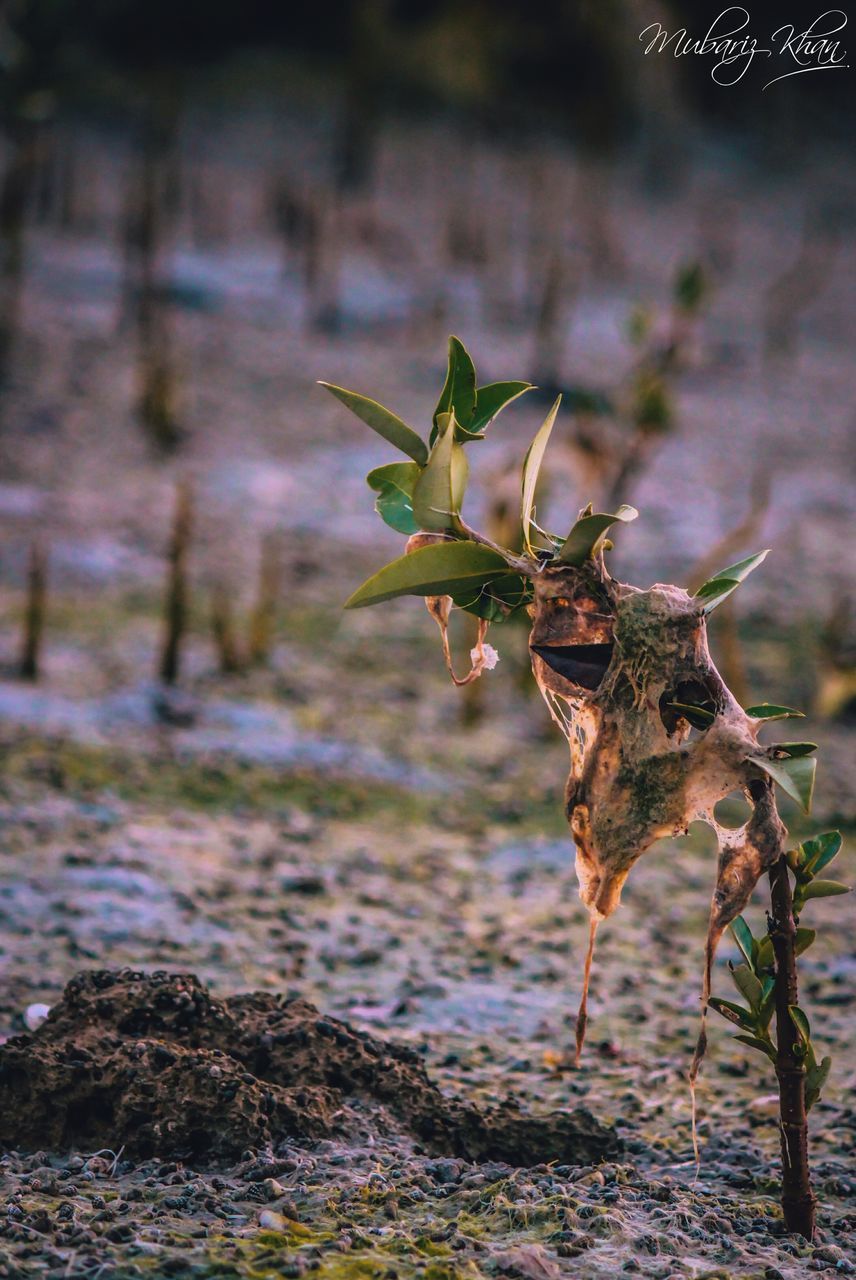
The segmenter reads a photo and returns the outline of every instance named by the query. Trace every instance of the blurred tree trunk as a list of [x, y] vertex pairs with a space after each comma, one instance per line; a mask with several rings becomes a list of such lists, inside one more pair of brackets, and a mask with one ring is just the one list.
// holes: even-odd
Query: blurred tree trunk
[[187, 625], [189, 594], [187, 564], [193, 524], [193, 493], [190, 483], [185, 480], [177, 484], [172, 529], [168, 552], [168, 564], [166, 590], [164, 599], [163, 642], [158, 670], [161, 681], [169, 685], [175, 684], [179, 676], [181, 648]]
[[123, 295], [123, 316], [130, 316], [136, 331], [138, 350], [138, 414], [143, 429], [160, 452], [174, 451], [182, 438], [178, 420], [178, 390], [174, 354], [174, 340], [163, 276], [164, 243], [176, 209], [175, 181], [176, 167], [175, 149], [179, 117], [179, 93], [172, 77], [167, 85], [152, 86], [128, 190], [124, 235], [125, 245], [125, 275]]
[[0, 189], [0, 385], [7, 380], [11, 353], [18, 326], [23, 270], [26, 217], [38, 167], [40, 132], [38, 125], [33, 121], [15, 118], [8, 129], [10, 153]]
[[334, 173], [336, 189], [340, 192], [364, 191], [370, 184], [373, 176], [379, 120], [380, 95], [385, 71], [380, 54], [387, 17], [387, 0], [362, 0], [351, 8], [351, 30], [344, 76], [344, 89], [335, 156]]
[[262, 539], [259, 567], [257, 597], [251, 613], [249, 635], [247, 650], [249, 662], [255, 666], [265, 665], [269, 660], [272, 652], [276, 622], [276, 616], [282, 577], [282, 563], [279, 538], [275, 533], [268, 533]]
[[39, 677], [46, 605], [47, 583], [47, 553], [40, 539], [34, 539], [31, 545], [26, 588], [26, 600], [19, 670], [20, 678], [36, 682]]
[[241, 670], [242, 663], [235, 632], [231, 593], [226, 583], [220, 580], [212, 588], [210, 617], [213, 637], [218, 656], [219, 670], [222, 675], [233, 675]]

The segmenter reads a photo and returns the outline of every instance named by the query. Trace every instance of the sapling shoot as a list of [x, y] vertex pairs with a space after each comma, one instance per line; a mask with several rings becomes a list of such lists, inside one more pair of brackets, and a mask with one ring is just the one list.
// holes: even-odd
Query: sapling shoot
[[163, 640], [158, 665], [158, 675], [165, 685], [174, 685], [179, 677], [181, 649], [187, 624], [189, 601], [188, 571], [187, 566], [193, 523], [193, 492], [189, 482], [181, 481], [176, 485], [175, 504], [169, 545], [167, 552], [167, 571], [163, 610]]
[[[795, 917], [810, 898], [846, 889], [815, 878], [837, 851], [835, 832], [790, 852], [775, 800], [776, 785], [808, 811], [813, 790], [815, 745], [807, 742], [762, 743], [759, 733], [768, 722], [802, 714], [776, 705], [741, 707], [710, 659], [706, 619], [766, 559], [766, 550], [747, 557], [714, 574], [693, 593], [660, 583], [644, 590], [616, 581], [605, 566], [612, 535], [639, 514], [627, 504], [605, 513], [585, 507], [565, 537], [544, 530], [534, 504], [538, 475], [560, 406], [557, 398], [524, 458], [521, 487], [521, 551], [511, 551], [467, 525], [462, 510], [469, 469], [467, 455], [502, 409], [533, 388], [523, 380], [478, 386], [473, 362], [460, 340], [450, 338], [448, 372], [426, 439], [392, 412], [362, 395], [324, 383], [336, 397], [407, 458], [372, 470], [368, 479], [380, 517], [409, 539], [404, 555], [378, 571], [353, 593], [345, 607], [359, 608], [409, 594], [422, 596], [439, 627], [451, 671], [446, 632], [452, 607], [474, 614], [482, 621], [469, 675], [455, 683], [476, 679], [496, 661], [484, 638], [489, 627], [526, 608], [531, 620], [529, 648], [533, 674], [552, 716], [570, 744], [570, 771], [565, 791], [565, 810], [574, 840], [580, 896], [591, 917], [574, 1061], [579, 1062], [586, 1030], [588, 985], [598, 925], [619, 906], [622, 887], [636, 860], [659, 839], [684, 834], [693, 821], [705, 822], [716, 832], [719, 854], [705, 948], [701, 1031], [689, 1074], [693, 1090], [706, 1045], [706, 1015], [709, 1004], [732, 1018], [775, 1062], [779, 1085], [784, 1175], [782, 1201], [787, 1229], [812, 1237], [815, 1204], [809, 1180], [805, 1113], [824, 1085], [829, 1061], [816, 1062], [806, 1016], [798, 1005], [795, 957], [807, 931], [798, 931]], [[710, 995], [712, 967], [718, 943], [729, 925], [748, 947], [752, 962], [733, 970], [749, 1007], [731, 1005]], [[767, 935], [754, 955], [741, 914], [763, 874], [770, 876], [773, 903]], [[715, 806], [733, 791], [744, 794], [753, 812], [739, 829], [724, 828], [714, 817]], [[768, 1028], [776, 1010], [776, 1045]]]
[[269, 533], [263, 537], [261, 544], [258, 576], [257, 595], [250, 615], [247, 654], [249, 665], [260, 666], [269, 663], [274, 641], [277, 610], [282, 572], [279, 540], [275, 534]]
[[26, 583], [26, 598], [19, 665], [19, 673], [22, 679], [37, 681], [40, 673], [46, 606], [48, 558], [45, 546], [36, 538], [31, 542]]
[[221, 578], [214, 582], [211, 592], [210, 617], [212, 633], [219, 662], [219, 670], [222, 675], [233, 675], [241, 670], [242, 662], [235, 631], [232, 603], [232, 596], [228, 586]]

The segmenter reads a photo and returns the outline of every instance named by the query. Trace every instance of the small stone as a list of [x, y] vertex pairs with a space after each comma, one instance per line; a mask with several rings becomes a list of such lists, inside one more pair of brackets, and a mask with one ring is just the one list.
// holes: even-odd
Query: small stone
[[815, 1248], [812, 1253], [812, 1258], [818, 1261], [832, 1264], [836, 1264], [844, 1258], [843, 1250], [833, 1245], [825, 1245], [820, 1247]]
[[133, 1239], [135, 1233], [133, 1225], [126, 1224], [118, 1224], [109, 1228], [105, 1233], [105, 1237], [112, 1242], [117, 1243], [126, 1243]]
[[23, 1017], [24, 1023], [28, 1031], [34, 1032], [47, 1018], [50, 1012], [50, 1006], [42, 1003], [35, 1003], [28, 1006], [24, 1013]]
[[289, 1221], [281, 1214], [269, 1209], [261, 1210], [259, 1217], [259, 1224], [262, 1229], [281, 1232], [285, 1231]]
[[777, 1115], [779, 1108], [779, 1098], [777, 1094], [758, 1095], [750, 1101], [749, 1106], [752, 1111], [761, 1114]]

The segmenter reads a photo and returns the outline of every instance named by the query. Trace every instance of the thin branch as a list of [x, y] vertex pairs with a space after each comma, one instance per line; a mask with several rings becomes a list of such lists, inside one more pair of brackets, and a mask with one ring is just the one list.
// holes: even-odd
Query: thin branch
[[518, 556], [497, 544], [491, 539], [468, 526], [463, 520], [459, 518], [459, 527], [467, 539], [490, 548], [505, 559], [512, 569], [530, 578], [537, 576], [541, 572], [541, 566], [538, 561], [526, 556]]

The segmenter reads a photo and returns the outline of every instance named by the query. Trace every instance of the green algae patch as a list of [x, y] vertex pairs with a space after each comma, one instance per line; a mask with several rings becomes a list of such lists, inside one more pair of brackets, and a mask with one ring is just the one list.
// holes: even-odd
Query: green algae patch
[[319, 1280], [383, 1280], [390, 1273], [390, 1264], [389, 1257], [370, 1257], [360, 1256], [356, 1257], [351, 1253], [347, 1252], [334, 1255], [326, 1255], [314, 1269], [311, 1274]]
[[10, 783], [47, 783], [58, 790], [87, 799], [110, 795], [163, 810], [178, 806], [212, 812], [277, 812], [290, 805], [324, 816], [334, 818], [385, 817], [396, 822], [429, 821], [441, 800], [403, 787], [368, 779], [324, 776], [306, 767], [289, 770], [258, 765], [226, 756], [201, 758], [148, 756], [112, 748], [59, 739], [20, 735], [0, 745], [0, 767], [6, 788]]

